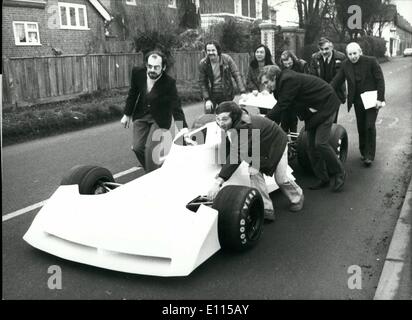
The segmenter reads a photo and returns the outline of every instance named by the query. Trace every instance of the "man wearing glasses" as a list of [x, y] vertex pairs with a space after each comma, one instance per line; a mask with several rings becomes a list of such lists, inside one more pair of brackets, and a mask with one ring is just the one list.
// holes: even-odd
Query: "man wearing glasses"
[[187, 123], [181, 105], [176, 86], [176, 81], [166, 74], [167, 62], [166, 56], [161, 51], [152, 51], [145, 55], [146, 67], [134, 67], [132, 71], [131, 83], [124, 111], [124, 115], [121, 120], [121, 124], [127, 129], [132, 121], [133, 123], [133, 142], [132, 149], [141, 165], [147, 173], [161, 167], [161, 158], [169, 152], [175, 132], [175, 127], [187, 131]]

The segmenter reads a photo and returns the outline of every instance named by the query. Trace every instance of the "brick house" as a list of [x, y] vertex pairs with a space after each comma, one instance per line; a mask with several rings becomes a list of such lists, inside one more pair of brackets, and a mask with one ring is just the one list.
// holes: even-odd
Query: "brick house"
[[270, 19], [274, 12], [271, 12], [268, 4], [268, 0], [196, 0], [196, 4], [200, 11], [202, 24], [202, 28], [207, 28], [214, 24], [225, 21], [228, 17], [232, 17], [240, 21], [247, 21], [252, 22], [258, 19], [265, 20]]
[[373, 35], [380, 37], [386, 40], [386, 49], [387, 47], [386, 55], [391, 57], [394, 56], [398, 56], [403, 54], [403, 50], [408, 47], [412, 47], [412, 26], [398, 11], [396, 5], [390, 5], [385, 15], [381, 21], [374, 24]]
[[3, 0], [2, 33], [3, 38], [2, 42], [3, 57], [23, 57], [55, 55], [95, 53], [104, 51], [103, 45], [105, 40], [105, 26], [111, 18], [109, 14], [98, 0], [67, 0], [63, 1], [53, 0]]

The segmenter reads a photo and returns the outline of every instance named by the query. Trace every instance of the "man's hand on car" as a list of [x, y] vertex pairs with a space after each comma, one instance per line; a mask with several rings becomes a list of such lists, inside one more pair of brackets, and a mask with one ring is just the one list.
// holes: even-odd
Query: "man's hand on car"
[[210, 189], [209, 190], [207, 195], [210, 200], [213, 200], [216, 196], [218, 192], [219, 192], [222, 185], [224, 181], [222, 178], [218, 177], [214, 180], [214, 181]]
[[205, 105], [205, 110], [206, 112], [210, 112], [210, 113], [212, 112], [213, 104], [211, 100], [206, 100]]

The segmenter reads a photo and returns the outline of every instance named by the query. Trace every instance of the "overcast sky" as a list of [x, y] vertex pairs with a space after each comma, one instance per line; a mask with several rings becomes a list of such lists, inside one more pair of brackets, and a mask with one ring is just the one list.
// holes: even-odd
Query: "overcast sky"
[[412, 0], [394, 0], [393, 3], [396, 4], [398, 13], [408, 20], [408, 21], [412, 26]]
[[[298, 16], [295, 4], [297, 2], [294, 0], [268, 0], [268, 4], [278, 10], [277, 21], [277, 25], [288, 26], [296, 26], [298, 23]], [[392, 3], [396, 4], [398, 12], [399, 13], [408, 20], [412, 26], [412, 0], [392, 0]]]

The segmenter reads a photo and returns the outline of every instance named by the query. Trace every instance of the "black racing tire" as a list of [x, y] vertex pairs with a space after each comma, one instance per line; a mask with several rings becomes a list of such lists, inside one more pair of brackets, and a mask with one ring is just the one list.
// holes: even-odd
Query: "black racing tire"
[[61, 185], [66, 185], [77, 184], [79, 187], [79, 193], [81, 194], [90, 195], [103, 193], [108, 192], [100, 186], [102, 182], [115, 182], [113, 177], [111, 173], [108, 169], [96, 166], [83, 166], [79, 165], [81, 166], [76, 166], [70, 170], [68, 174], [62, 179]]
[[303, 126], [300, 132], [296, 141], [296, 146], [297, 160], [299, 164], [304, 170], [305, 172], [312, 173], [313, 171], [311, 163], [308, 154], [307, 149], [308, 151], [308, 143], [307, 132], [306, 132], [304, 127]]
[[348, 155], [348, 135], [346, 129], [342, 126], [338, 124], [333, 124], [332, 127], [331, 132], [331, 136], [329, 142], [329, 143], [332, 147], [336, 153], [338, 157], [342, 163], [345, 163]]
[[230, 185], [221, 189], [214, 200], [212, 207], [218, 211], [218, 234], [220, 245], [223, 250], [242, 252], [251, 248], [257, 244], [263, 230], [264, 218], [264, 209], [262, 197], [257, 189], [244, 186]]
[[204, 114], [195, 119], [195, 120], [192, 125], [192, 128], [190, 129], [196, 129], [201, 127], [208, 123], [216, 121], [215, 120], [215, 115], [213, 114]]

